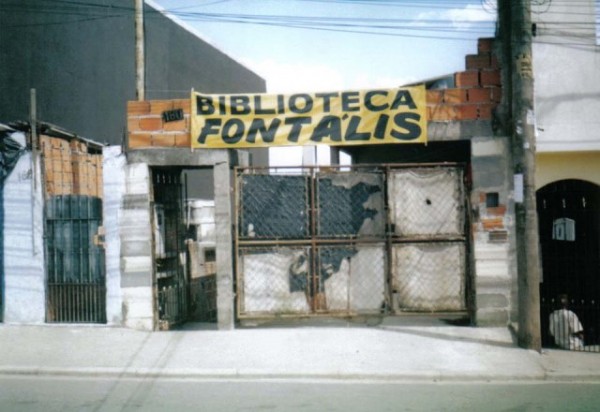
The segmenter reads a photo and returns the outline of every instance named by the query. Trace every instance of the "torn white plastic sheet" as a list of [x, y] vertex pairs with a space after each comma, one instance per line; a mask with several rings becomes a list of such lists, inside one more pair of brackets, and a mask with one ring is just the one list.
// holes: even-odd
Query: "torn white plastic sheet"
[[466, 309], [465, 294], [465, 251], [463, 243], [425, 243], [421, 244], [409, 244], [397, 245], [392, 248], [392, 284], [395, 300], [395, 309], [402, 310], [431, 311], [460, 311]]
[[243, 303], [242, 312], [246, 314], [259, 313], [308, 313], [310, 308], [304, 291], [292, 291], [290, 284], [290, 272], [291, 268], [308, 274], [308, 260], [303, 261], [304, 267], [296, 267], [302, 256], [307, 256], [307, 251], [303, 249], [282, 249], [261, 253], [243, 254], [240, 258], [240, 268], [243, 279]]
[[427, 168], [423, 169], [394, 170], [389, 177], [389, 188], [391, 218], [397, 235], [406, 236], [433, 235], [456, 235], [464, 233], [464, 213], [463, 206], [462, 173], [459, 169], [443, 168], [438, 169]]
[[325, 282], [325, 292], [328, 310], [334, 311], [345, 310], [357, 313], [379, 313], [385, 300], [385, 252], [383, 246], [362, 246], [357, 248], [357, 253], [351, 257], [343, 260], [339, 270], [333, 274]]

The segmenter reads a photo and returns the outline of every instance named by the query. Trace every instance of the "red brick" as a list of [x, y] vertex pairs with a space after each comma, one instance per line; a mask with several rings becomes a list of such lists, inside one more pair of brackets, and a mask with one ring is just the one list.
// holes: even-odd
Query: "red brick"
[[465, 89], [445, 89], [444, 92], [444, 103], [451, 104], [463, 104], [467, 102], [467, 93]]
[[427, 90], [426, 93], [426, 101], [428, 105], [433, 105], [438, 104], [443, 102], [444, 92], [444, 90]]
[[152, 134], [152, 146], [165, 147], [174, 147], [175, 145], [175, 138], [173, 134], [156, 133], [158, 134]]
[[503, 217], [495, 217], [493, 218], [482, 218], [481, 221], [484, 230], [489, 231], [497, 229], [503, 229], [504, 227]]
[[467, 55], [465, 61], [466, 59], [466, 70], [472, 70], [489, 68], [491, 65], [491, 57], [490, 53], [482, 53], [477, 55]]
[[492, 103], [501, 103], [502, 97], [502, 88], [500, 87], [492, 87], [488, 89], [491, 90], [491, 99]]
[[130, 115], [142, 115], [149, 114], [150, 112], [150, 102], [146, 101], [128, 101], [127, 104], [127, 114]]
[[141, 130], [146, 131], [152, 131], [161, 130], [163, 126], [162, 119], [159, 117], [145, 117], [139, 119], [139, 126]]
[[500, 70], [483, 70], [485, 71], [481, 71], [481, 85], [484, 86], [500, 86], [501, 84], [501, 75]]
[[190, 99], [181, 99], [177, 100], [173, 100], [173, 109], [182, 109], [184, 112], [184, 114], [190, 114], [191, 110], [191, 103]]
[[482, 53], [491, 52], [493, 47], [494, 39], [495, 38], [479, 38], [478, 41], [478, 53]]
[[482, 104], [478, 105], [478, 115], [479, 119], [486, 120], [491, 120], [492, 118], [493, 110], [496, 106], [493, 104]]
[[472, 103], [489, 103], [491, 100], [491, 89], [487, 88], [472, 88], [467, 90], [468, 101]]
[[504, 216], [506, 213], [506, 206], [504, 205], [498, 205], [500, 206], [486, 208], [486, 212], [490, 215], [495, 216]]
[[477, 120], [479, 117], [479, 113], [478, 106], [469, 104], [465, 105], [456, 106], [457, 114], [457, 120]]
[[501, 69], [500, 62], [497, 56], [493, 55], [491, 57], [490, 68], [493, 69]]
[[127, 121], [127, 130], [130, 132], [136, 131], [140, 131], [141, 130], [139, 126], [139, 118], [136, 116], [128, 116]]
[[132, 148], [151, 147], [151, 134], [147, 133], [129, 133], [128, 138], [128, 147]]
[[449, 121], [457, 119], [457, 113], [456, 106], [452, 105], [440, 104], [442, 105], [437, 105], [432, 107], [428, 107], [428, 119], [432, 121]]
[[156, 115], [162, 115], [163, 111], [173, 110], [174, 105], [174, 101], [172, 100], [155, 100], [150, 102], [151, 106], [150, 113]]
[[175, 135], [175, 147], [190, 147], [191, 145], [190, 139], [190, 135], [191, 134], [188, 133], [184, 134], [179, 134]]
[[169, 122], [164, 123], [163, 131], [177, 131], [184, 132], [189, 131], [189, 117], [187, 117], [182, 120]]
[[479, 86], [479, 71], [469, 71], [459, 72], [455, 73], [455, 86], [459, 88], [475, 87]]

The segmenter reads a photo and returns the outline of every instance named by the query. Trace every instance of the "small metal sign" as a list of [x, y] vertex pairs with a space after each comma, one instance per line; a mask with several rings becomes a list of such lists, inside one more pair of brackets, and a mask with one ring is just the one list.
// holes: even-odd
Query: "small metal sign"
[[573, 219], [565, 218], [558, 218], [553, 221], [552, 240], [571, 241], [576, 241], [575, 228], [575, 222]]
[[184, 119], [184, 114], [183, 109], [177, 109], [173, 110], [165, 111], [162, 114], [162, 118], [165, 123], [168, 122], [179, 121]]

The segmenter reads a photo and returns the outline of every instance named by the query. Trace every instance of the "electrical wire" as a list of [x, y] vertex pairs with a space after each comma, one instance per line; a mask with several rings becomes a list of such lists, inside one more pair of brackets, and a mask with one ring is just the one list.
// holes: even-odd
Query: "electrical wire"
[[[314, 30], [355, 34], [364, 34], [440, 40], [473, 40], [463, 35], [468, 34], [488, 35], [493, 32], [496, 24], [493, 19], [476, 21], [443, 19], [426, 19], [418, 20], [410, 19], [304, 16], [227, 13], [211, 13], [192, 11], [184, 11], [194, 7], [211, 5], [231, 0], [218, 0], [204, 4], [146, 11], [147, 18], [151, 19], [166, 14], [187, 22], [215, 22], [235, 24], [246, 24], [308, 30]], [[9, 2], [5, 0], [0, 6], [0, 11], [7, 11], [58, 16], [63, 17], [74, 17], [67, 20], [59, 19], [55, 21], [12, 25], [3, 25], [7, 28], [39, 26], [58, 26], [62, 24], [76, 24], [108, 19], [133, 16], [134, 8], [129, 6], [73, 0], [40, 0], [41, 6], [34, 6], [22, 1]], [[461, 0], [442, 1], [422, 0], [370, 0], [294, 0], [298, 2], [335, 3], [353, 5], [408, 7], [427, 7], [434, 10], [442, 10], [473, 5], [473, 1]], [[593, 21], [534, 21], [543, 27], [545, 35], [558, 34], [565, 35], [564, 30], [583, 30], [587, 27], [597, 27], [600, 23]], [[589, 1], [569, 0], [531, 0], [532, 5], [549, 7], [554, 6], [568, 7], [571, 11], [578, 4], [589, 4]], [[491, 7], [495, 7], [495, 0], [480, 0], [481, 8], [491, 14]], [[570, 16], [590, 15], [588, 13], [569, 11]], [[444, 33], [443, 37], [435, 33]], [[584, 47], [588, 44], [576, 44]], [[543, 14], [552, 12], [546, 10]]]

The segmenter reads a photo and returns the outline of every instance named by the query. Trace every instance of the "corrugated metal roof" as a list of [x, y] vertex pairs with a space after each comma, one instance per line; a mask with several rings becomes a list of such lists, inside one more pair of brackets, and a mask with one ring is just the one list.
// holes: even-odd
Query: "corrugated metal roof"
[[[44, 135], [63, 139], [68, 141], [75, 140], [81, 141], [91, 148], [100, 151], [106, 144], [85, 138], [60, 127], [47, 122], [38, 122], [38, 133]], [[2, 126], [8, 127], [10, 129], [29, 133], [31, 128], [29, 122], [21, 121], [15, 121]]]

